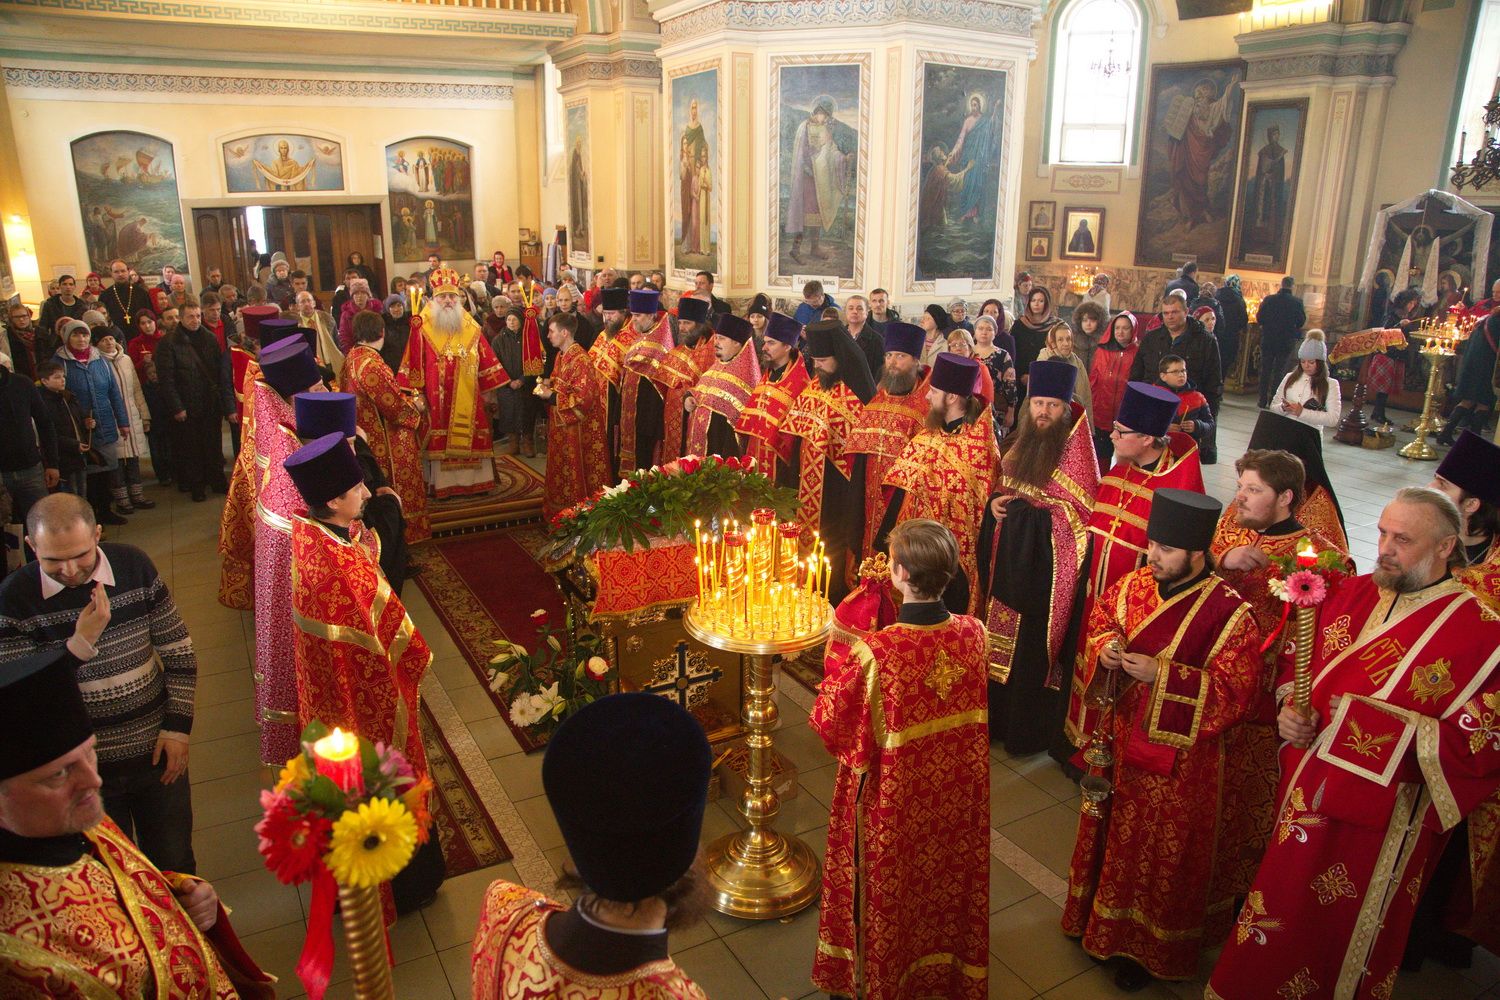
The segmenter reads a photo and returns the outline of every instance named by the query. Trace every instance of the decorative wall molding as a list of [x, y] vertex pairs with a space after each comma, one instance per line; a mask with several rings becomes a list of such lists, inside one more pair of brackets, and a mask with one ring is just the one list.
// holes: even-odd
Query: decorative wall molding
[[202, 94], [253, 97], [285, 97], [333, 100], [368, 99], [382, 100], [479, 101], [509, 104], [513, 99], [512, 84], [449, 83], [396, 80], [368, 80], [218, 76], [32, 69], [6, 66], [3, 73], [7, 88], [92, 92], [168, 94]]
[[1310, 77], [1334, 77], [1394, 78], [1395, 53], [1362, 53], [1340, 54], [1326, 53], [1310, 53], [1259, 59], [1252, 55], [1248, 56], [1247, 82], [1265, 82]]
[[659, 83], [662, 77], [660, 60], [652, 58], [629, 57], [625, 58], [591, 58], [575, 64], [560, 68], [561, 88], [566, 89], [589, 82], [609, 82], [617, 80], [632, 79], [650, 80]]
[[1059, 166], [1052, 169], [1051, 190], [1056, 193], [1115, 194], [1121, 192], [1123, 170], [1119, 168], [1076, 168]]
[[1041, 18], [1036, 8], [994, 0], [723, 0], [667, 20], [661, 25], [664, 46], [725, 30], [790, 30], [839, 26], [865, 28], [905, 21], [917, 22], [927, 27], [944, 27], [976, 32], [1011, 35], [1031, 39], [1034, 26]]
[[504, 11], [503, 18], [491, 11], [449, 7], [442, 13], [427, 13], [418, 5], [404, 7], [393, 4], [256, 3], [210, 2], [206, 0], [4, 0], [3, 7], [28, 9], [43, 13], [123, 17], [224, 26], [247, 26], [296, 29], [320, 28], [347, 31], [495, 37], [566, 39], [574, 35], [575, 17], [570, 13]]

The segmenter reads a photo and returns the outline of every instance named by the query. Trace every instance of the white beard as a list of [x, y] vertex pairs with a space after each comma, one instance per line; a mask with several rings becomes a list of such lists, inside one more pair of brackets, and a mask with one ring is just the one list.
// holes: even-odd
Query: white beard
[[460, 305], [456, 302], [451, 303], [434, 301], [430, 315], [432, 327], [436, 333], [448, 336], [455, 335], [462, 331], [464, 314]]

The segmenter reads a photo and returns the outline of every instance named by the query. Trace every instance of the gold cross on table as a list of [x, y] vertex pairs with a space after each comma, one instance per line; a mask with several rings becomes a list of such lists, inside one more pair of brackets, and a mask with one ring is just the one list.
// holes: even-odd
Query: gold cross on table
[[694, 707], [706, 699], [708, 687], [722, 678], [722, 670], [712, 666], [702, 651], [690, 653], [687, 641], [678, 641], [674, 655], [652, 663], [652, 681], [642, 687], [643, 692], [654, 693], [677, 700], [685, 710]]

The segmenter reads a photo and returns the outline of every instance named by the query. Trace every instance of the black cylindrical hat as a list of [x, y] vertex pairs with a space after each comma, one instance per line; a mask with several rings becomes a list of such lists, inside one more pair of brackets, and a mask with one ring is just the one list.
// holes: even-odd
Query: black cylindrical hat
[[766, 331], [766, 336], [790, 347], [796, 347], [801, 334], [801, 326], [791, 317], [779, 312], [772, 312], [769, 316]]
[[0, 663], [0, 781], [27, 772], [68, 754], [87, 740], [94, 730], [76, 679], [74, 662], [63, 647], [56, 646]]
[[1071, 364], [1054, 360], [1038, 360], [1031, 363], [1028, 370], [1027, 396], [1033, 398], [1053, 398], [1067, 402], [1072, 400], [1079, 370]]
[[702, 323], [707, 320], [710, 309], [710, 303], [700, 299], [685, 296], [678, 301], [677, 316], [680, 320], [685, 320], [696, 323]]
[[836, 337], [848, 337], [838, 320], [821, 320], [807, 325], [804, 330], [806, 349], [809, 356], [813, 358], [835, 357], [836, 353]]
[[352, 447], [343, 433], [336, 430], [299, 448], [286, 458], [283, 464], [299, 493], [310, 507], [325, 504], [347, 492], [363, 481], [363, 472]]
[[747, 320], [729, 313], [723, 313], [717, 319], [715, 330], [717, 334], [742, 344], [749, 340], [753, 334], [753, 328]]
[[1500, 447], [1466, 428], [1436, 469], [1437, 474], [1470, 495], [1492, 504], [1500, 505]]
[[640, 692], [613, 694], [587, 705], [565, 721], [549, 741], [541, 769], [544, 789], [579, 876], [599, 897], [620, 902], [635, 902], [658, 895], [689, 871], [698, 850], [711, 766], [711, 750], [700, 725], [689, 713], [668, 697]]
[[[289, 337], [262, 351], [258, 359], [263, 378], [283, 397], [290, 398], [322, 381], [312, 352], [300, 337]], [[262, 324], [263, 329], [269, 324]]]
[[1192, 551], [1208, 551], [1222, 511], [1222, 504], [1217, 500], [1204, 494], [1175, 488], [1160, 488], [1153, 492], [1146, 538], [1161, 545]]
[[921, 358], [925, 344], [926, 333], [918, 326], [900, 321], [890, 321], [886, 325], [883, 335], [885, 352], [897, 351], [908, 354], [915, 358]]
[[973, 395], [978, 377], [980, 363], [973, 359], [949, 352], [944, 352], [937, 355], [933, 364], [930, 379], [931, 388], [967, 398]]
[[601, 308], [605, 311], [626, 311], [629, 303], [629, 288], [608, 287], [603, 289], [601, 293]]

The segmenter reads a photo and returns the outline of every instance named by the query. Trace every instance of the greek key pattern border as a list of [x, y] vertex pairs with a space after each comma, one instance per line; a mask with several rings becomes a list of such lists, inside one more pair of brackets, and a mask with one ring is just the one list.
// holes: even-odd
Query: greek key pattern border
[[371, 99], [487, 101], [507, 104], [513, 100], [512, 84], [451, 83], [392, 80], [368, 80], [219, 76], [34, 69], [8, 66], [3, 69], [6, 87], [80, 91], [134, 92], [160, 94], [202, 94], [259, 97], [322, 98], [332, 100]]
[[988, 0], [723, 0], [664, 22], [661, 29], [664, 46], [723, 30], [783, 30], [831, 26], [870, 27], [902, 21], [915, 21], [926, 25], [1030, 38], [1041, 14], [1031, 7]]

